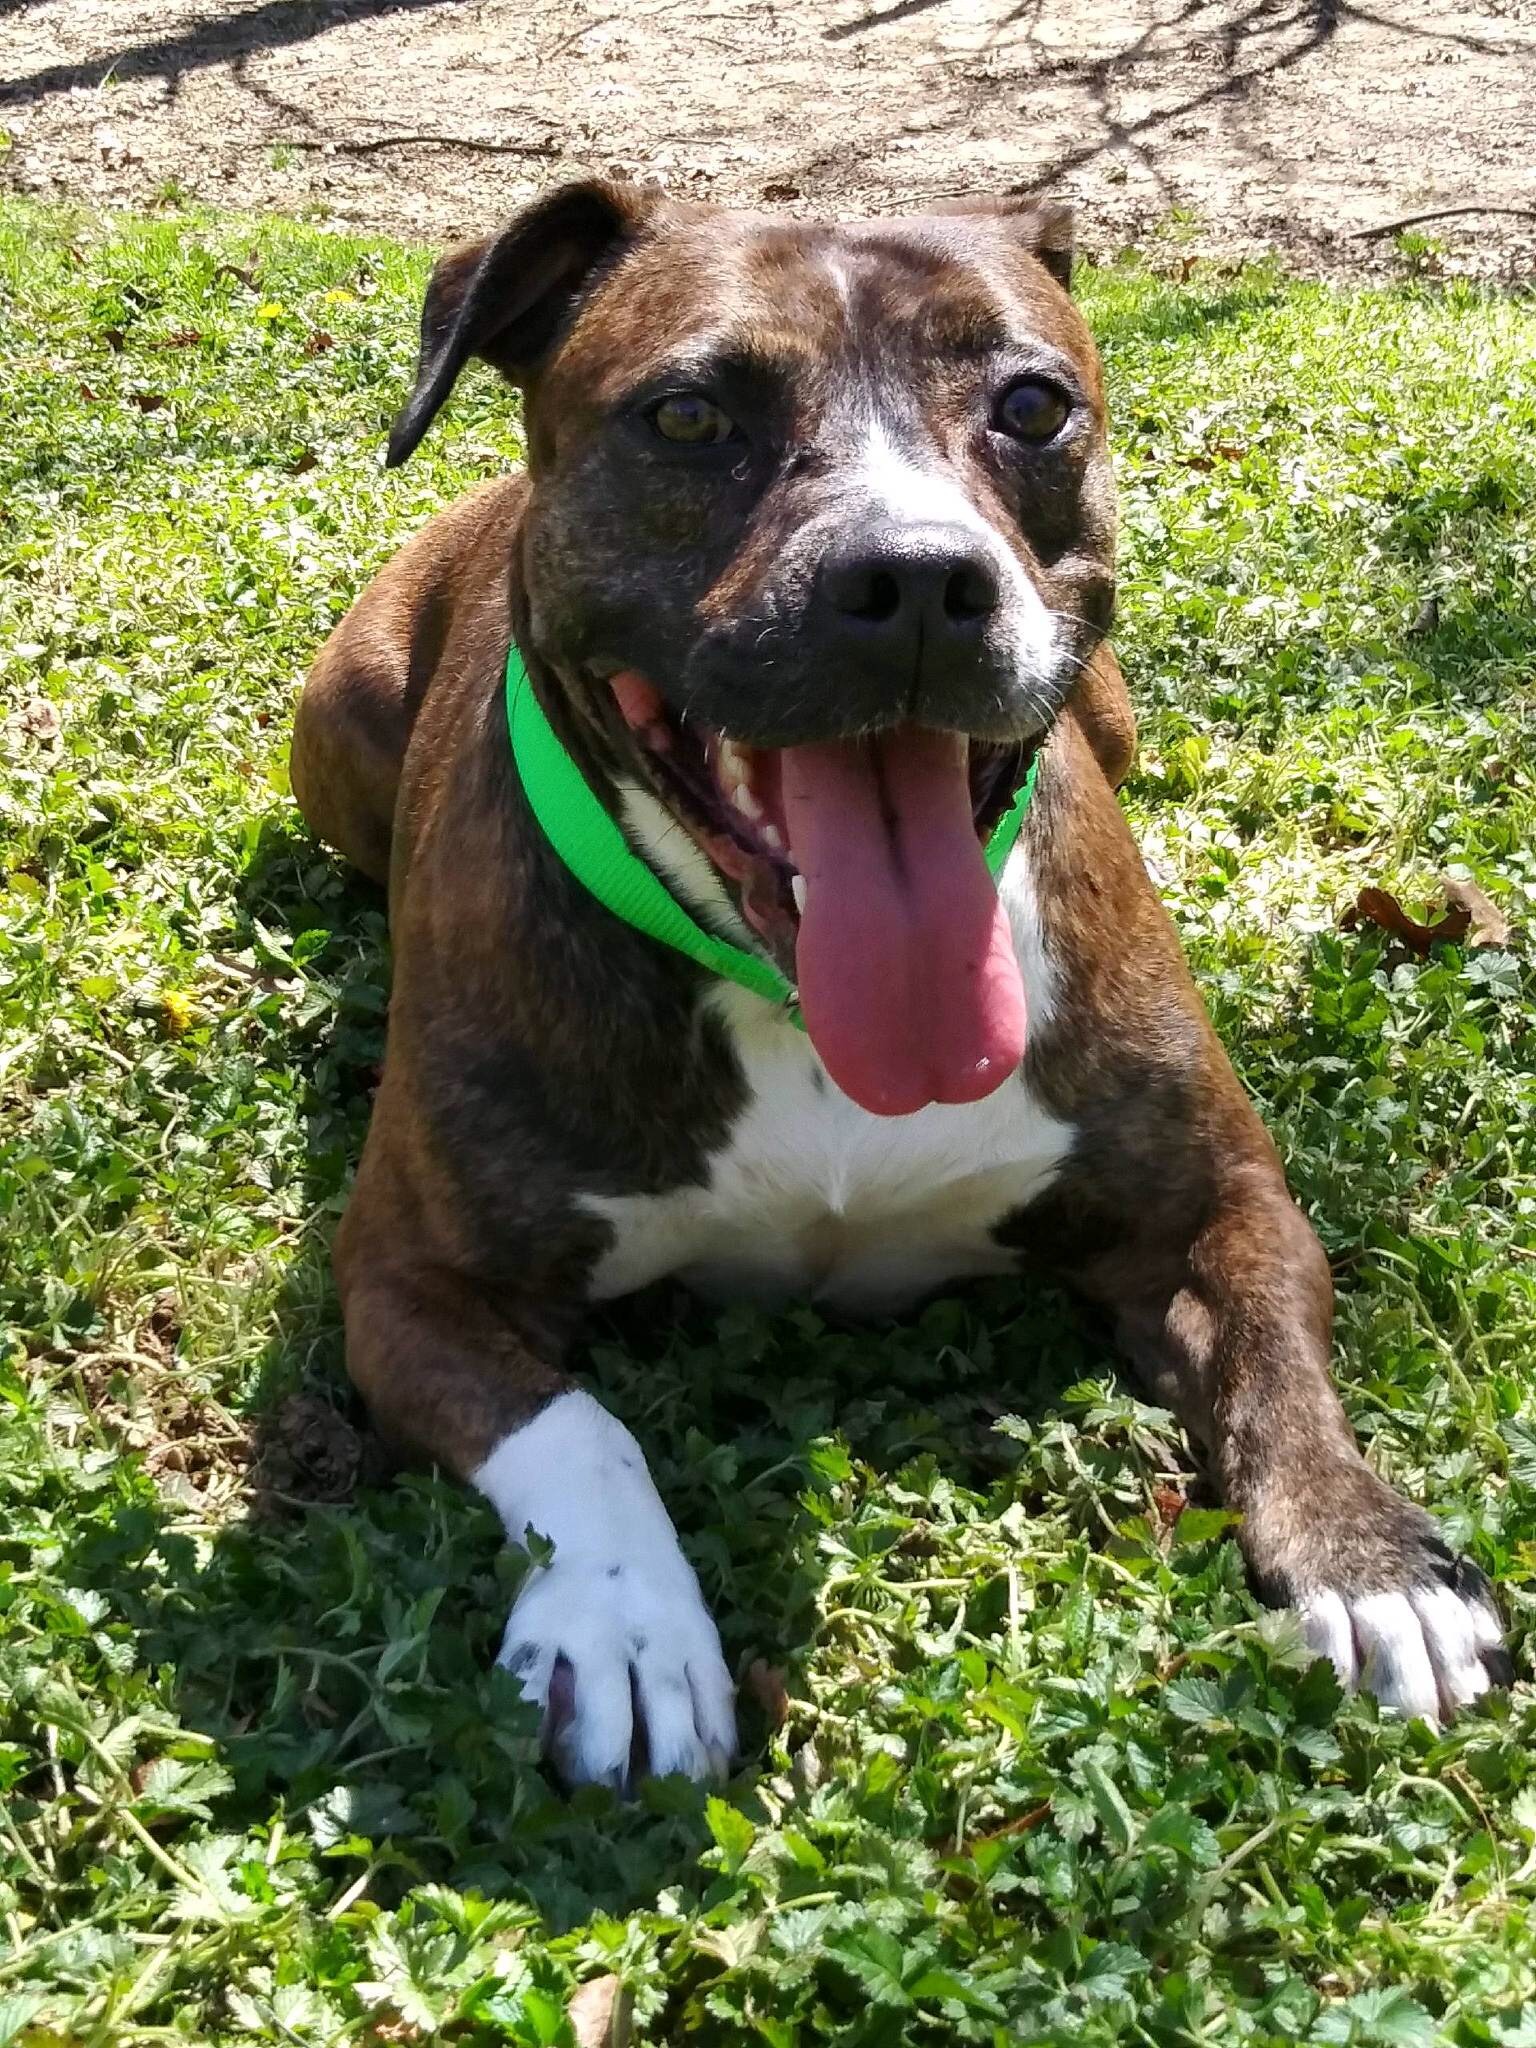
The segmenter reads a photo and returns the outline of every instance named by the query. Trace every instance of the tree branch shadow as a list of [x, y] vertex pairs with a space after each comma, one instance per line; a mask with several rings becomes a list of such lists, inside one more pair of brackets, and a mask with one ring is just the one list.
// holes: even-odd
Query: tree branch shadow
[[[442, 0], [344, 0], [344, 5], [316, 5], [313, 0], [265, 0], [263, 5], [192, 25], [179, 32], [132, 44], [81, 63], [55, 63], [15, 79], [0, 81], [0, 105], [29, 105], [61, 93], [114, 81], [160, 77], [174, 96], [183, 73], [226, 63], [251, 54], [299, 45], [355, 21], [439, 6]], [[18, 10], [31, 0], [0, 0], [0, 12]]]

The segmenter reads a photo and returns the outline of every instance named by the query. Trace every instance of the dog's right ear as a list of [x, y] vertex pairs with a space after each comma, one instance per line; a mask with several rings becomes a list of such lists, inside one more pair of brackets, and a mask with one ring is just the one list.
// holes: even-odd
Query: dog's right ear
[[403, 463], [419, 444], [472, 354], [491, 362], [511, 383], [526, 386], [579, 300], [606, 264], [643, 230], [662, 195], [657, 189], [594, 179], [568, 185], [530, 206], [497, 235], [448, 253], [434, 267], [424, 301], [417, 377], [413, 393], [393, 424], [386, 458], [389, 468]]

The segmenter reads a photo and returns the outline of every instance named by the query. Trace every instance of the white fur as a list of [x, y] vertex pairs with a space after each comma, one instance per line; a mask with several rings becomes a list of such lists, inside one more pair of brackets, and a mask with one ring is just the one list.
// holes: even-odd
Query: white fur
[[852, 286], [848, 269], [836, 255], [829, 253], [824, 257], [824, 266], [831, 280], [844, 313], [849, 314], [852, 309]]
[[1298, 1609], [1309, 1647], [1331, 1659], [1344, 1688], [1370, 1690], [1389, 1711], [1437, 1724], [1491, 1688], [1481, 1652], [1501, 1646], [1502, 1634], [1496, 1617], [1481, 1598], [1465, 1599], [1446, 1586], [1426, 1586], [1407, 1591], [1343, 1594], [1325, 1588], [1305, 1598]]
[[957, 526], [983, 543], [1001, 578], [1003, 623], [1011, 637], [1015, 668], [1022, 679], [1048, 690], [1055, 684], [1064, 653], [1058, 617], [1043, 599], [1013, 551], [1002, 540], [996, 528], [986, 520], [956, 478], [945, 470], [916, 462], [898, 447], [884, 423], [877, 416], [866, 421], [857, 455], [843, 478], [844, 487], [859, 493], [897, 526], [937, 524]]
[[[616, 1297], [672, 1272], [706, 1293], [767, 1302], [806, 1295], [856, 1314], [895, 1310], [952, 1280], [1014, 1270], [1017, 1257], [991, 1239], [993, 1225], [1047, 1187], [1071, 1145], [1072, 1130], [1050, 1115], [1020, 1076], [979, 1103], [933, 1106], [903, 1118], [876, 1117], [853, 1103], [828, 1078], [807, 1037], [774, 1004], [723, 982], [707, 998], [732, 1035], [750, 1095], [725, 1147], [710, 1158], [708, 1183], [656, 1196], [587, 1197], [585, 1204], [612, 1225], [615, 1237], [589, 1283], [594, 1298]], [[1044, 950], [1025, 848], [1019, 844], [999, 883], [1011, 919], [1033, 1032], [1047, 1028], [1054, 1004], [1054, 974]]]
[[723, 1775], [736, 1745], [732, 1687], [715, 1627], [633, 1434], [585, 1391], [558, 1396], [532, 1422], [506, 1436], [472, 1476], [472, 1484], [496, 1506], [511, 1541], [522, 1544], [530, 1528], [554, 1544], [553, 1560], [532, 1570], [512, 1609], [498, 1660], [519, 1675], [525, 1697], [547, 1710], [557, 1657], [568, 1660], [574, 1679], [574, 1711], [569, 1721], [546, 1731], [553, 1756], [568, 1779], [623, 1787], [628, 1778], [636, 1706], [643, 1722], [650, 1768], [657, 1775], [680, 1771], [696, 1779]]
[[660, 876], [685, 906], [695, 913], [702, 912], [710, 929], [735, 944], [752, 948], [758, 943], [726, 891], [720, 873], [690, 833], [659, 799], [630, 778], [619, 783], [621, 822], [644, 863]]

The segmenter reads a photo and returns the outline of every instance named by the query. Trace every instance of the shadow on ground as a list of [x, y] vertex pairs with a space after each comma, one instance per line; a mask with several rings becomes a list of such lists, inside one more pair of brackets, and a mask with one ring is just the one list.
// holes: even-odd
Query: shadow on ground
[[[401, 14], [441, 6], [443, 0], [342, 0], [340, 5], [315, 6], [311, 0], [267, 0], [267, 4], [196, 22], [179, 32], [125, 45], [86, 62], [54, 64], [0, 84], [0, 104], [25, 105], [80, 88], [141, 78], [161, 78], [174, 98], [183, 74], [233, 62], [256, 51], [269, 51], [304, 43], [349, 21]], [[0, 0], [0, 15], [22, 11], [34, 0]]]

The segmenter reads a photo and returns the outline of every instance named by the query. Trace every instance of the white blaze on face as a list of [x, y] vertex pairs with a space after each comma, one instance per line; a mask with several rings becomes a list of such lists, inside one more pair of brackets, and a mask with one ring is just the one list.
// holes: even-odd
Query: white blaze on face
[[895, 527], [945, 525], [968, 532], [983, 544], [999, 575], [1002, 627], [1011, 636], [1015, 669], [1022, 680], [1048, 693], [1055, 691], [1064, 654], [1057, 615], [1047, 606], [1016, 555], [993, 524], [986, 519], [953, 474], [935, 464], [920, 462], [901, 448], [882, 419], [873, 416], [864, 423], [854, 463], [841, 475], [845, 489], [858, 495]]

